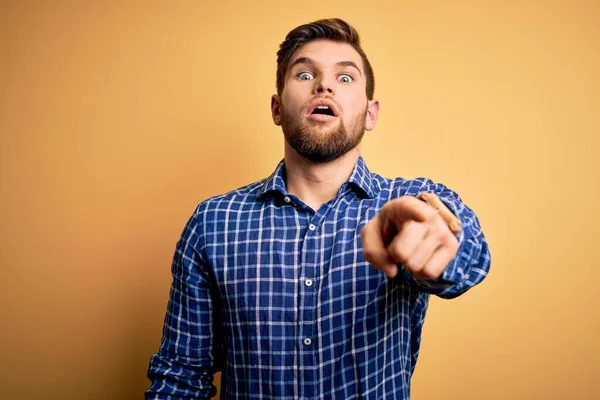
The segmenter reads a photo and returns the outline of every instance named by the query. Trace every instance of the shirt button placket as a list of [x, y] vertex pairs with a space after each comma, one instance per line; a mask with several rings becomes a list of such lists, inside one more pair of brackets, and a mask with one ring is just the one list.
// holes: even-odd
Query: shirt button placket
[[316, 299], [316, 294], [313, 288], [315, 284], [314, 277], [317, 276], [317, 266], [319, 262], [319, 256], [316, 249], [319, 241], [318, 228], [321, 223], [320, 217], [315, 215], [308, 227], [305, 238], [306, 241], [304, 249], [310, 254], [304, 270], [305, 274], [300, 279], [301, 285], [304, 284], [304, 307], [303, 320], [305, 324], [301, 334], [304, 351], [301, 351], [303, 362], [302, 386], [305, 389], [300, 392], [306, 397], [312, 398], [316, 392], [315, 380], [317, 364], [315, 342], [312, 341], [316, 333], [316, 325], [315, 314], [317, 306]]

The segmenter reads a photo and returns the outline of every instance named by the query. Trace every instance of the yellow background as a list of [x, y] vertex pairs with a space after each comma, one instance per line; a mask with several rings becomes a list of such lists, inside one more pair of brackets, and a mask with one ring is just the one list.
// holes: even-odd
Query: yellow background
[[600, 112], [600, 4], [596, 1], [496, 1], [444, 2], [401, 1], [255, 2], [46, 2], [2, 1], [0, 8], [0, 164], [1, 169], [0, 304], [0, 388], [2, 399], [142, 399], [149, 356], [158, 349], [170, 281], [170, 264], [176, 240], [196, 204], [211, 195], [222, 193], [267, 176], [283, 155], [282, 134], [272, 123], [268, 106], [275, 87], [275, 52], [287, 32], [297, 25], [324, 17], [340, 16], [358, 27], [376, 74], [376, 96], [382, 104], [378, 128], [366, 135], [363, 152], [371, 170], [389, 177], [428, 176], [455, 189], [478, 214], [493, 252], [492, 272], [483, 284], [455, 301], [432, 300], [424, 331], [422, 352], [413, 381], [413, 399], [591, 399], [600, 397], [600, 315], [598, 259]]

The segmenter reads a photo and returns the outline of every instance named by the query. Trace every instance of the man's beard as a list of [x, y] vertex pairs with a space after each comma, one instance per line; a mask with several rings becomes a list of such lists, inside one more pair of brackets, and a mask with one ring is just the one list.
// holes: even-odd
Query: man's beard
[[[325, 124], [317, 122], [313, 123], [307, 122], [288, 114], [283, 106], [281, 108], [282, 128], [285, 138], [288, 143], [298, 154], [306, 159], [315, 163], [325, 163], [333, 161], [339, 158], [357, 146], [361, 141], [365, 132], [365, 122], [367, 110], [356, 117], [350, 128], [351, 132], [348, 132], [344, 123], [340, 116], [338, 116], [337, 126], [332, 128], [325, 128]], [[299, 115], [304, 115], [304, 109]], [[332, 124], [336, 123], [333, 121], [326, 124]]]

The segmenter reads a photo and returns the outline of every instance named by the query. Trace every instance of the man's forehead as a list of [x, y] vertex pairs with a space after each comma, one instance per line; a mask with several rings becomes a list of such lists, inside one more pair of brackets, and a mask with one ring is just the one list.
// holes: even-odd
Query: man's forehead
[[316, 64], [334, 65], [341, 62], [350, 61], [354, 62], [362, 71], [363, 69], [362, 59], [358, 52], [348, 43], [339, 42], [328, 40], [315, 40], [306, 44], [297, 51], [290, 60], [290, 66], [292, 66], [296, 60], [301, 58], [309, 60]]

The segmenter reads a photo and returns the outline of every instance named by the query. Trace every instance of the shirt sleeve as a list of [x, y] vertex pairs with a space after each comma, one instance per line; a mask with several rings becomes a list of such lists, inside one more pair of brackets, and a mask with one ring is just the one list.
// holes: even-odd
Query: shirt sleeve
[[412, 313], [411, 318], [410, 343], [411, 357], [410, 371], [411, 375], [414, 373], [420, 351], [422, 332], [430, 296], [424, 293], [420, 293], [416, 298], [415, 307]]
[[487, 275], [490, 269], [491, 259], [489, 247], [483, 233], [478, 219], [474, 212], [462, 202], [459, 195], [442, 184], [437, 183], [425, 178], [420, 178], [410, 181], [406, 181], [402, 195], [418, 196], [421, 192], [431, 192], [436, 194], [440, 199], [459, 219], [462, 225], [462, 230], [457, 236], [459, 246], [456, 257], [450, 262], [441, 276], [435, 280], [422, 280], [414, 278], [407, 269], [401, 268], [402, 275], [411, 284], [416, 286], [422, 291], [447, 299], [455, 298], [481, 282]]
[[213, 374], [221, 369], [221, 353], [222, 347], [221, 336], [220, 308], [214, 282], [203, 253], [203, 244], [204, 236], [198, 208], [188, 222], [177, 244], [172, 266], [172, 275], [173, 279], [163, 329], [163, 334], [159, 351], [151, 357], [148, 374], [151, 384], [145, 395], [146, 400], [173, 399], [207, 399], [216, 395], [216, 388], [213, 384]]

